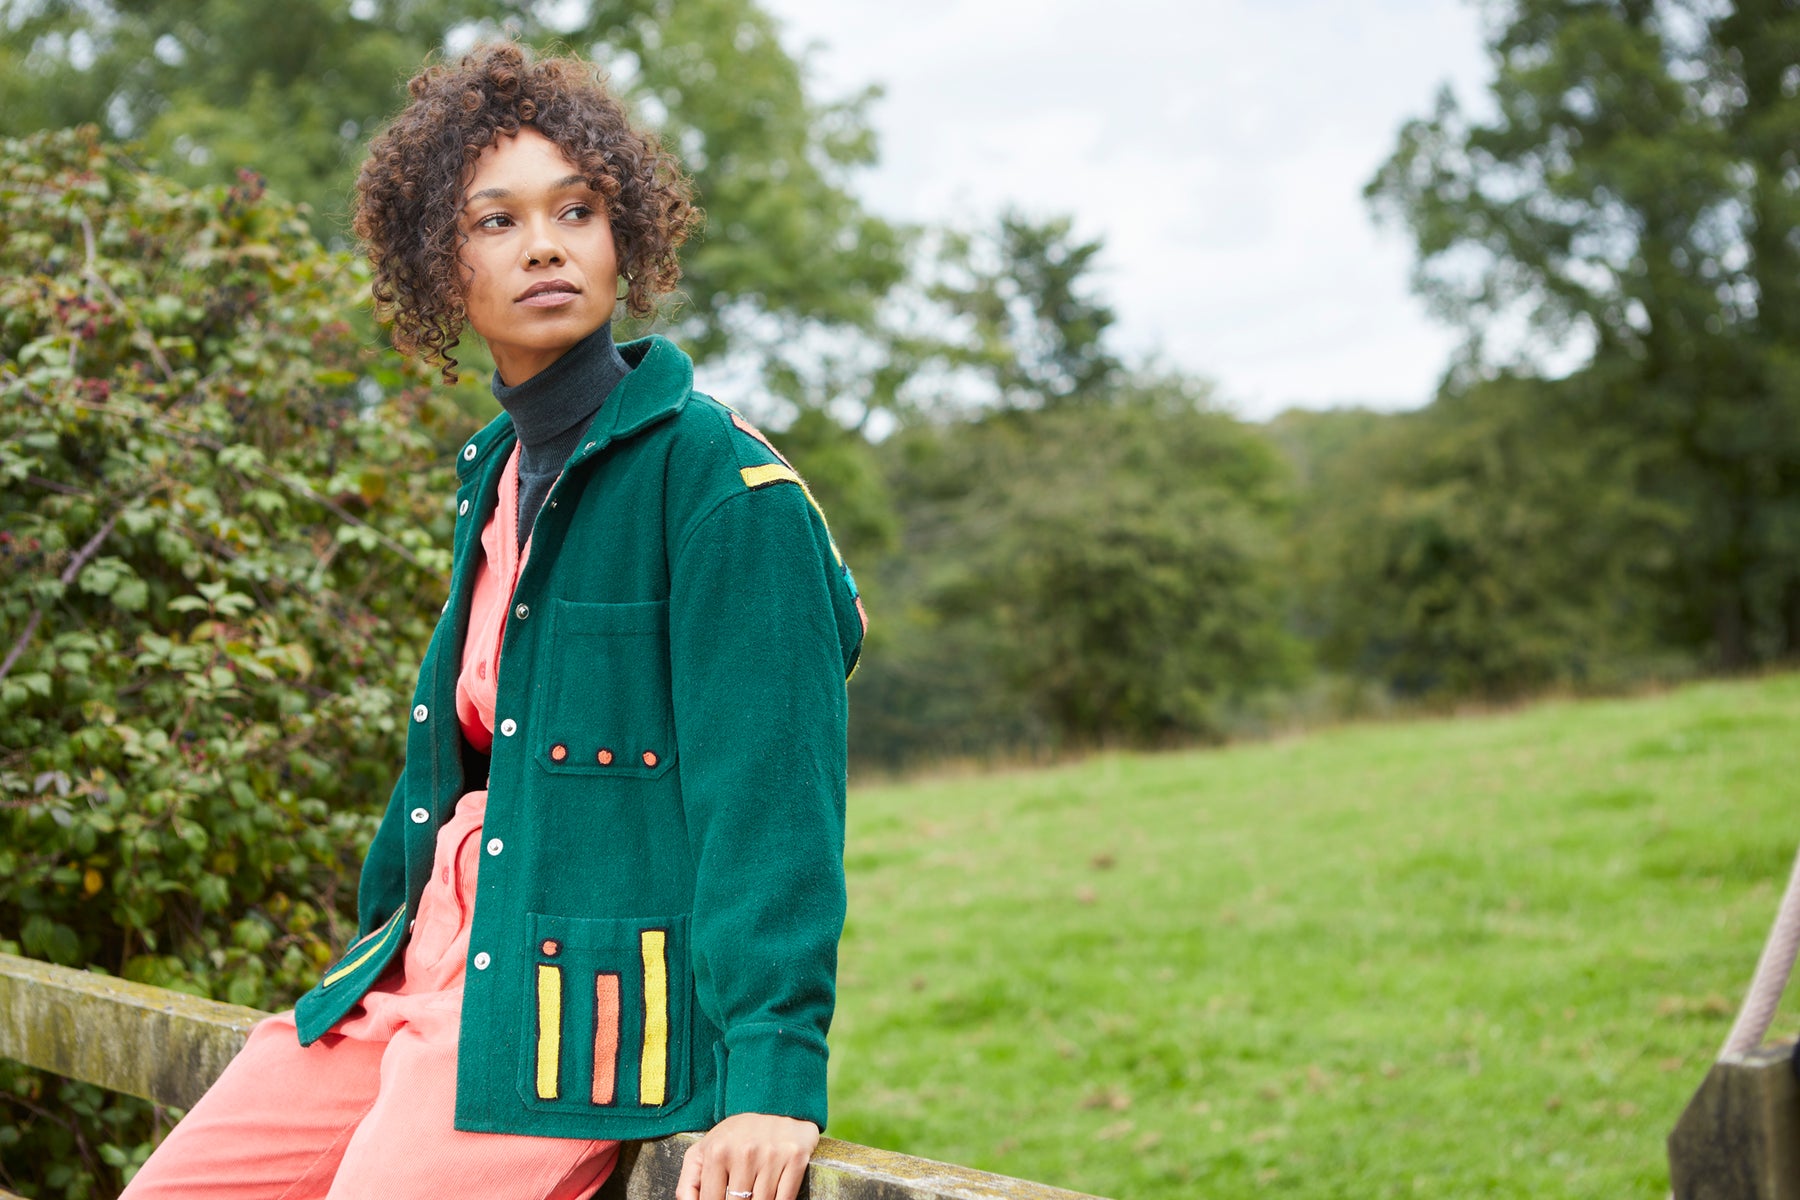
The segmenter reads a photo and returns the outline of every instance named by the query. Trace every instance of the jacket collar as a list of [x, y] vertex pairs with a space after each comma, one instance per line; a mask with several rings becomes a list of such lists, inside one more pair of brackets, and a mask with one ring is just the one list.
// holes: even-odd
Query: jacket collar
[[[693, 385], [693, 363], [679, 347], [664, 337], [654, 335], [619, 345], [620, 356], [633, 368], [603, 401], [564, 470], [604, 450], [610, 443], [627, 438], [679, 412], [685, 406]], [[498, 453], [503, 461], [517, 437], [511, 419], [503, 411], [466, 442], [458, 452], [456, 467], [460, 484], [481, 472]]]

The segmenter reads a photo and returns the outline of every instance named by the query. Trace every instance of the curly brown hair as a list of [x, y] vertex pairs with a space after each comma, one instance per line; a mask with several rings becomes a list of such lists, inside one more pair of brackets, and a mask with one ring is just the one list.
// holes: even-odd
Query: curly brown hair
[[704, 217], [692, 201], [692, 184], [653, 134], [636, 130], [594, 66], [569, 56], [536, 57], [517, 44], [502, 42], [477, 47], [453, 67], [439, 64], [422, 71], [408, 82], [411, 102], [373, 142], [358, 179], [353, 228], [375, 268], [372, 289], [378, 317], [392, 321], [396, 347], [438, 364], [447, 383], [456, 380], [454, 349], [466, 321], [458, 213], [475, 161], [487, 147], [529, 125], [554, 143], [606, 202], [621, 276], [628, 281], [627, 311], [640, 318], [652, 315], [656, 297], [672, 291], [681, 273], [676, 251]]

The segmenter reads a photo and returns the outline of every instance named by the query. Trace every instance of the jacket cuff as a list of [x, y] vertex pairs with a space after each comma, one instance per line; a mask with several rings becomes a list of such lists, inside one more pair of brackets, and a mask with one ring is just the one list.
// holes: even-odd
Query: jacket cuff
[[726, 1034], [724, 1114], [761, 1113], [811, 1121], [823, 1131], [827, 1114], [827, 1048], [822, 1037], [792, 1027], [764, 1024], [741, 1027]]

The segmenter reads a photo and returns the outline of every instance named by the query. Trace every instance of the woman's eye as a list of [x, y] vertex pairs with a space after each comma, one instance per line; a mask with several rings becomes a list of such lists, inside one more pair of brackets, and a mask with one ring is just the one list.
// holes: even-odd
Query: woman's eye
[[496, 213], [481, 218], [475, 223], [477, 228], [502, 228], [511, 224], [510, 219], [506, 214]]
[[565, 218], [577, 220], [589, 218], [593, 213], [592, 207], [584, 204], [577, 204], [565, 212]]

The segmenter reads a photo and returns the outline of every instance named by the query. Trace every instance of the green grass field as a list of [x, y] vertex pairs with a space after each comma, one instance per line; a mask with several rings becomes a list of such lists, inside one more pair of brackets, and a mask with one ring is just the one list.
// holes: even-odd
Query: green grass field
[[[848, 859], [851, 893], [833, 1057], [833, 1135], [1115, 1197], [1666, 1197], [1664, 1137], [1711, 1062], [1747, 985], [1800, 838], [1800, 677], [1786, 676], [1617, 701], [1551, 703], [1499, 715], [1351, 727], [1210, 752], [1102, 756], [1074, 765], [852, 788]], [[1790, 994], [1775, 1032], [1800, 1028]]]

